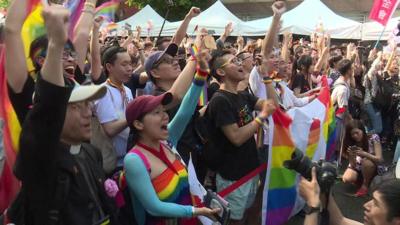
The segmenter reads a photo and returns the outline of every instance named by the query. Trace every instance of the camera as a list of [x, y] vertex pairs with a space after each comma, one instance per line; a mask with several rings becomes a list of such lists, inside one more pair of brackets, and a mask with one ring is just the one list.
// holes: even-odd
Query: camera
[[302, 151], [296, 148], [292, 154], [290, 160], [284, 161], [283, 165], [288, 169], [294, 170], [302, 176], [309, 180], [312, 178], [311, 172], [313, 167], [316, 167], [317, 180], [319, 184], [322, 193], [328, 193], [335, 182], [337, 175], [337, 169], [335, 165], [329, 162], [322, 160], [317, 161], [319, 162], [312, 162], [308, 157], [304, 155]]

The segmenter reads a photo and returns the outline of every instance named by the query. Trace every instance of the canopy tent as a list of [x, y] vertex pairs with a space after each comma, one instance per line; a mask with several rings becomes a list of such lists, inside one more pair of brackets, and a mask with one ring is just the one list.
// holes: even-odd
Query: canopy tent
[[[248, 25], [233, 14], [218, 0], [214, 4], [204, 11], [198, 16], [192, 19], [189, 25], [188, 30], [189, 35], [196, 33], [194, 31], [196, 27], [201, 28], [205, 28], [209, 30], [209, 32], [215, 35], [222, 35], [226, 26], [228, 22], [233, 22], [233, 32], [230, 36], [247, 35], [251, 35], [254, 30], [256, 29]], [[181, 24], [183, 22], [181, 21], [166, 24], [162, 32], [162, 36], [172, 36], [176, 31]], [[156, 31], [159, 31], [162, 25], [154, 27]]]
[[[145, 7], [130, 17], [124, 20], [117, 23], [118, 24], [118, 28], [119, 30], [124, 28], [126, 23], [127, 24], [131, 25], [132, 29], [135, 29], [136, 26], [141, 26], [143, 31], [143, 35], [147, 35], [154, 36], [159, 34], [154, 29], [154, 27], [159, 26], [161, 26], [164, 21], [164, 18], [159, 15], [150, 5], [146, 5]], [[170, 22], [166, 21], [166, 25]], [[149, 33], [144, 33], [147, 32]]]
[[[361, 39], [361, 23], [342, 17], [336, 14], [319, 0], [305, 0], [295, 8], [285, 13], [282, 17], [283, 22], [281, 32], [287, 32], [303, 35], [309, 35], [316, 31], [316, 30], [322, 23], [323, 29], [326, 33], [330, 34], [332, 38], [341, 39]], [[265, 18], [247, 22], [248, 26], [257, 27], [256, 35], [262, 35], [265, 33], [266, 29], [272, 22], [272, 17]]]
[[[362, 40], [378, 40], [384, 28], [382, 25], [376, 22], [367, 22], [362, 25]], [[382, 36], [381, 40], [388, 40], [390, 36], [393, 31], [397, 27], [398, 23], [399, 25], [400, 17], [395, 17], [397, 18], [393, 18], [388, 22], [384, 32]]]

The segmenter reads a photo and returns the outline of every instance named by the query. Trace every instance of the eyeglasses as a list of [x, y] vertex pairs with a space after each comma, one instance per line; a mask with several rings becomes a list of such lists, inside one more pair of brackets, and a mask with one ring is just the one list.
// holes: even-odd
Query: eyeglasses
[[220, 66], [219, 68], [222, 68], [230, 64], [231, 63], [236, 64], [234, 65], [240, 66], [242, 64], [243, 60], [235, 56], [235, 57], [232, 58], [225, 63]]
[[77, 57], [77, 55], [75, 51], [69, 50], [64, 50], [63, 52], [62, 59], [64, 60], [68, 60], [70, 56], [71, 57], [74, 59], [78, 58]]
[[164, 56], [154, 64], [153, 68], [156, 68], [160, 65], [164, 63], [167, 64], [172, 65], [176, 59], [172, 57]]

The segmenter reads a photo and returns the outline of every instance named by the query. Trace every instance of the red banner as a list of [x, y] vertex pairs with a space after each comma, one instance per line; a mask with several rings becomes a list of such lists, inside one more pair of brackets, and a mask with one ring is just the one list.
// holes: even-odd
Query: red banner
[[374, 3], [369, 16], [370, 19], [375, 21], [385, 26], [391, 17], [397, 6], [399, 2], [399, 0], [374, 0]]

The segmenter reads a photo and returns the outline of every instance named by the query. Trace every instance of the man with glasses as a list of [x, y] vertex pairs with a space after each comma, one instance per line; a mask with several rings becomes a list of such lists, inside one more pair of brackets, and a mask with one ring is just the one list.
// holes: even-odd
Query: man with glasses
[[55, 224], [74, 224], [78, 225], [97, 224], [115, 224], [112, 215], [114, 206], [112, 200], [108, 198], [104, 189], [105, 177], [101, 167], [101, 156], [95, 148], [89, 144], [83, 143], [89, 140], [91, 135], [90, 124], [92, 114], [91, 107], [91, 101], [98, 99], [105, 94], [106, 90], [104, 86], [81, 86], [65, 83], [62, 68], [63, 49], [68, 35], [67, 27], [69, 15], [69, 11], [58, 5], [43, 7], [43, 17], [49, 39], [47, 55], [36, 83], [35, 103], [23, 123], [20, 141], [20, 149], [16, 164], [15, 173], [22, 183], [21, 190], [12, 207], [7, 211], [5, 224], [27, 224], [32, 225]]
[[246, 73], [246, 78], [242, 81], [239, 83], [238, 90], [248, 91], [251, 93], [252, 93], [250, 88], [249, 85], [249, 79], [250, 73], [252, 70], [254, 66], [254, 63], [253, 54], [252, 54], [248, 52], [244, 51], [237, 54], [237, 59], [238, 57], [241, 61], [242, 59], [242, 64], [245, 75]]
[[[257, 98], [245, 91], [238, 91], [238, 86], [246, 77], [242, 64], [242, 59], [231, 54], [229, 50], [215, 52], [211, 61], [212, 74], [220, 83], [220, 89], [214, 94], [209, 103], [206, 114], [215, 128], [211, 130], [212, 134], [212, 141], [216, 148], [220, 149], [221, 153], [217, 160], [221, 163], [215, 168], [217, 174], [216, 181], [217, 191], [221, 191], [253, 170], [258, 167], [259, 163], [254, 135], [263, 125], [268, 116], [275, 110], [274, 102], [270, 100], [266, 101]], [[247, 210], [253, 205], [258, 188], [259, 180], [258, 176], [245, 183], [225, 198], [230, 204], [231, 208], [231, 220], [230, 224], [250, 224], [244, 220]], [[256, 118], [253, 117], [253, 110], [261, 110]], [[248, 217], [257, 217], [257, 215], [252, 215]], [[270, 85], [271, 81], [265, 81]]]

